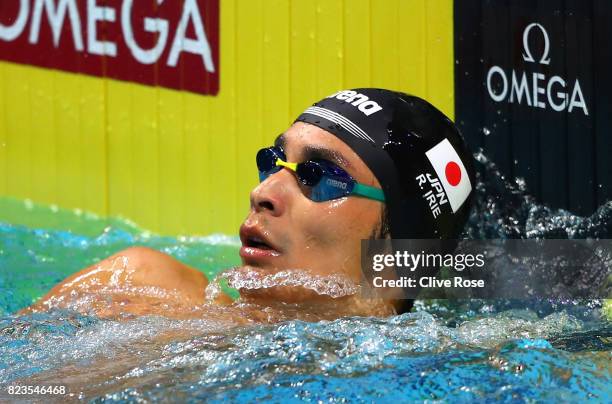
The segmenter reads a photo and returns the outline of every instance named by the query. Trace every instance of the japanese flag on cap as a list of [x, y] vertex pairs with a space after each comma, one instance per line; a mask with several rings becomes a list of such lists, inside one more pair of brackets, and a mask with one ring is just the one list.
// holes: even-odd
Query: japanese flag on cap
[[468, 174], [464, 165], [459, 156], [447, 138], [439, 143], [425, 153], [442, 184], [451, 206], [453, 214], [459, 209], [468, 197], [472, 188]]

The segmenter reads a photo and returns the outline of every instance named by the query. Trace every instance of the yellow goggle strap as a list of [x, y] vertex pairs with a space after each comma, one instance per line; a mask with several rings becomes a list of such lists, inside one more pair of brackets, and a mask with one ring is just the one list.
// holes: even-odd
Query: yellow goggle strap
[[286, 162], [278, 158], [277, 158], [276, 162], [276, 166], [280, 166], [285, 167], [295, 172], [297, 169], [297, 164], [299, 163], [294, 163]]

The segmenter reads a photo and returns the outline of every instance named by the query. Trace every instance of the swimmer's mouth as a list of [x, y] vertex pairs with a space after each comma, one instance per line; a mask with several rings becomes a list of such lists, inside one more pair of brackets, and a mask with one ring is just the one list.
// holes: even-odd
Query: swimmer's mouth
[[256, 248], [264, 250], [272, 250], [274, 249], [270, 246], [263, 240], [256, 237], [249, 237], [246, 241], [245, 246], [250, 247]]
[[280, 253], [276, 247], [269, 241], [259, 229], [252, 227], [242, 226], [240, 230], [240, 237], [242, 244], [240, 255], [244, 258], [257, 258], [274, 257], [280, 255]]

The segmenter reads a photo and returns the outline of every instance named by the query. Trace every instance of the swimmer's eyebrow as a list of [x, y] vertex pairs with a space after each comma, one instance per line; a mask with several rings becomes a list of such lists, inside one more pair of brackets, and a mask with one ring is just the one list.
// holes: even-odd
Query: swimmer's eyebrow
[[285, 148], [286, 142], [284, 133], [279, 134], [277, 137], [274, 141], [274, 145], [283, 149]]
[[303, 159], [306, 160], [325, 160], [330, 161], [344, 169], [351, 168], [353, 167], [348, 160], [340, 153], [336, 151], [332, 150], [319, 146], [306, 145], [302, 151]]
[[[312, 160], [325, 160], [330, 161], [339, 166], [345, 169], [353, 168], [350, 162], [339, 152], [319, 146], [307, 145], [302, 149], [302, 157], [303, 161]], [[274, 141], [274, 145], [283, 149], [286, 147], [286, 139], [284, 133], [278, 136]]]

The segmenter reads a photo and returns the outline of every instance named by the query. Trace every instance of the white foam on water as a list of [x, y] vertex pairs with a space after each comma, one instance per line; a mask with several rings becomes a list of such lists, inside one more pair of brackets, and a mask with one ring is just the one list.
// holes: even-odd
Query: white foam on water
[[277, 287], [301, 287], [313, 291], [319, 295], [337, 298], [354, 295], [361, 290], [359, 285], [357, 285], [345, 276], [338, 274], [332, 274], [324, 276], [311, 274], [307, 271], [299, 269], [283, 270], [275, 273], [267, 274], [263, 274], [259, 271], [247, 266], [233, 268], [219, 273], [209, 284], [205, 292], [207, 301], [212, 301], [218, 296], [221, 291], [220, 281], [226, 280], [229, 286], [235, 289], [256, 290]]

